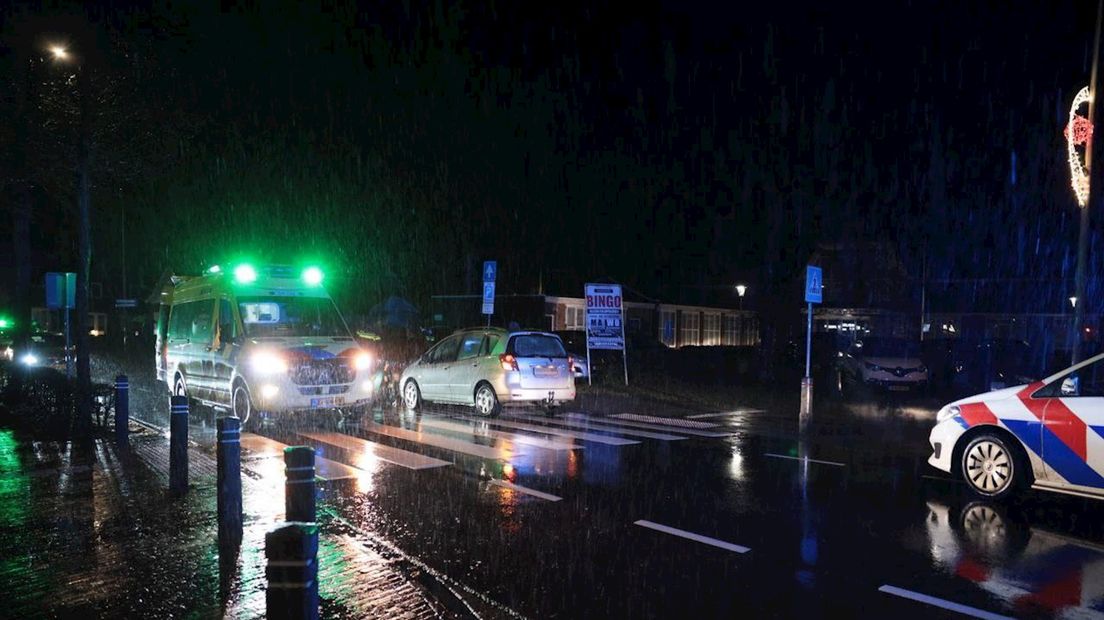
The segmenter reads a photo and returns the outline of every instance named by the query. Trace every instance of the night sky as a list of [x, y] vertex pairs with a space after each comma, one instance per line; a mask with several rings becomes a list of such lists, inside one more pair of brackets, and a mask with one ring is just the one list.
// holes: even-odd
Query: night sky
[[[500, 261], [499, 292], [577, 294], [586, 280], [613, 279], [647, 295], [673, 300], [735, 304], [730, 285], [749, 281], [758, 300], [784, 299], [818, 245], [883, 244], [910, 278], [1040, 280], [1050, 283], [1030, 311], [1044, 311], [1072, 285], [1077, 223], [1062, 135], [1070, 99], [1089, 78], [1095, 3], [926, 2], [846, 5], [775, 3], [719, 8], [713, 3], [640, 3], [612, 8], [531, 3], [338, 3], [327, 8], [277, 2], [220, 11], [209, 4], [48, 10], [34, 3], [3, 7], [3, 118], [12, 120], [21, 101], [30, 103], [28, 139], [7, 119], [2, 125], [6, 211], [20, 181], [33, 188], [34, 281], [73, 262], [73, 72], [46, 60], [46, 44], [65, 41], [91, 72], [96, 97], [93, 279], [117, 295], [124, 257], [132, 297], [168, 269], [185, 273], [237, 258], [323, 261], [337, 295], [362, 308], [395, 293], [423, 304], [432, 294], [473, 292], [483, 259]], [[0, 261], [12, 265], [10, 218], [4, 217]], [[983, 296], [956, 296], [948, 305], [998, 303]], [[5, 268], [4, 295], [10, 295], [12, 268]], [[1102, 296], [1093, 277], [1089, 297]], [[828, 286], [842, 274], [825, 273]]]

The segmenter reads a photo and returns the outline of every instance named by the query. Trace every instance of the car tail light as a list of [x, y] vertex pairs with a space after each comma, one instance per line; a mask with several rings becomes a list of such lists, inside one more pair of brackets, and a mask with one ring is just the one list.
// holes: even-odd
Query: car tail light
[[571, 355], [567, 359], [567, 364], [569, 373], [575, 372], [574, 371], [574, 359]]
[[517, 371], [519, 369], [516, 358], [511, 354], [501, 354], [499, 357], [501, 365], [504, 370], [512, 370]]

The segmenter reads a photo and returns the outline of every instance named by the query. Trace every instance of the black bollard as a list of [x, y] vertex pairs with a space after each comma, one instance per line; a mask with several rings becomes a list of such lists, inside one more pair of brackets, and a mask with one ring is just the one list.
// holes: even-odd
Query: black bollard
[[170, 428], [170, 480], [169, 484], [170, 492], [174, 495], [182, 495], [186, 493], [188, 485], [188, 402], [185, 396], [172, 396], [171, 401]]
[[313, 522], [316, 520], [315, 489], [315, 456], [312, 448], [303, 446], [292, 446], [284, 449], [286, 479], [285, 488], [285, 521]]
[[222, 417], [217, 420], [217, 495], [218, 535], [221, 546], [235, 546], [241, 542], [243, 532], [240, 432], [240, 420], [236, 417]]
[[115, 385], [115, 435], [117, 444], [121, 446], [126, 445], [129, 440], [129, 383], [127, 375], [117, 375]]
[[272, 620], [315, 620], [319, 618], [319, 605], [317, 575], [318, 526], [314, 523], [291, 522], [282, 524], [265, 535], [265, 552], [267, 563], [266, 617]]

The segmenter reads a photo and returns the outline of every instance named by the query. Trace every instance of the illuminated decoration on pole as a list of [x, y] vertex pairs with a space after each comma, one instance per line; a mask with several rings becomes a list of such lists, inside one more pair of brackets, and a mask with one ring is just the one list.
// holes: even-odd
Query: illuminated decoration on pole
[[1089, 195], [1089, 171], [1087, 163], [1091, 145], [1093, 126], [1087, 117], [1077, 113], [1083, 105], [1090, 103], [1092, 99], [1088, 87], [1080, 89], [1075, 97], [1071, 106], [1069, 116], [1069, 123], [1064, 131], [1067, 143], [1072, 185], [1079, 205], [1084, 208], [1087, 204]]

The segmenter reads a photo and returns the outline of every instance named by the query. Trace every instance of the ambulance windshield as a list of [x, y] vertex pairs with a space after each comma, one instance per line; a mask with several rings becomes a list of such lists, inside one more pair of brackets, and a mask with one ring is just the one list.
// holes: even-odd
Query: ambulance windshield
[[348, 336], [346, 328], [332, 301], [327, 298], [274, 297], [239, 297], [239, 308], [246, 336], [251, 337], [308, 337], [331, 336], [343, 337]]

